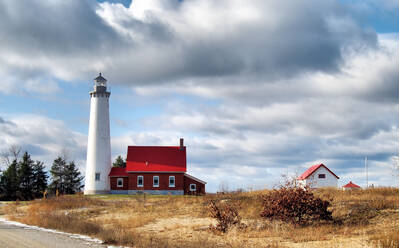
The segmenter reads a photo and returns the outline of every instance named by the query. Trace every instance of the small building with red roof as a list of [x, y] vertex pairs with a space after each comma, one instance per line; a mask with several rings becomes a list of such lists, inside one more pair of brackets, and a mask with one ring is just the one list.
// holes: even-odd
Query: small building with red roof
[[330, 187], [338, 187], [338, 181], [339, 177], [334, 173], [326, 166], [323, 164], [316, 164], [312, 166], [307, 170], [300, 176], [297, 179], [298, 184], [303, 187], [307, 186], [308, 187], [315, 189], [315, 188]]
[[342, 185], [343, 190], [354, 190], [361, 189], [361, 188], [360, 186], [355, 184], [351, 181], [349, 183], [343, 186]]
[[109, 175], [111, 188], [111, 193], [116, 194], [141, 194], [139, 193], [180, 195], [187, 194], [205, 194], [205, 182], [186, 173], [187, 169], [186, 148], [183, 143], [183, 139], [180, 139], [180, 146], [129, 146], [128, 149], [126, 163], [126, 168], [113, 167]]

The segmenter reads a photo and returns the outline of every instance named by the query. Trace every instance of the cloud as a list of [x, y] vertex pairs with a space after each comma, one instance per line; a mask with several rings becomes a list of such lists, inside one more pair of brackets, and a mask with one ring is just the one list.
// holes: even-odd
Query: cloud
[[310, 72], [298, 75], [292, 78], [268, 79], [263, 78], [256, 74], [247, 77], [242, 75], [219, 78], [190, 79], [177, 81], [164, 85], [155, 85], [135, 86], [134, 91], [138, 94], [144, 96], [159, 95], [179, 93], [183, 95], [192, 95], [212, 99], [220, 99], [240, 104], [258, 106], [282, 103], [293, 103], [303, 100], [336, 98], [341, 99], [349, 98], [380, 103], [395, 103], [398, 99], [398, 84], [399, 76], [396, 69], [399, 65], [399, 36], [395, 34], [379, 34], [378, 39], [378, 49], [357, 51], [347, 51], [344, 55], [338, 71], [328, 72]]
[[14, 145], [21, 147], [23, 151], [27, 151], [31, 154], [33, 159], [45, 162], [46, 166], [50, 168], [53, 161], [57, 156], [61, 155], [65, 149], [70, 155], [70, 159], [77, 161], [80, 167], [84, 169], [86, 156], [86, 150], [87, 136], [71, 130], [61, 121], [52, 119], [42, 116], [28, 114], [30, 115], [20, 115], [12, 117], [0, 117], [0, 135], [1, 139], [0, 146], [0, 151], [4, 151]]
[[0, 117], [0, 125], [9, 125], [13, 126], [16, 125], [12, 122], [4, 119], [5, 118]]
[[287, 6], [279, 1], [227, 1], [195, 0], [191, 1], [139, 0], [135, 1], [127, 8], [120, 4], [100, 3], [93, 1], [0, 1], [2, 8], [0, 18], [0, 34], [3, 38], [0, 42], [0, 62], [6, 74], [16, 70], [20, 79], [48, 76], [67, 81], [90, 78], [99, 70], [106, 71], [114, 83], [140, 85], [169, 82], [183, 79], [208, 77], [213, 78], [244, 75], [248, 77], [254, 74], [264, 79], [292, 77], [303, 73], [320, 71], [324, 72], [337, 71], [343, 58], [343, 51], [349, 47], [375, 48], [376, 44], [376, 34], [370, 30], [365, 30], [355, 22], [338, 1], [298, 1]]
[[[46, 78], [66, 80], [76, 79], [90, 72], [101, 70], [108, 57], [112, 55], [116, 48], [123, 48], [125, 43], [123, 39], [96, 14], [95, 10], [99, 5], [93, 0], [83, 1], [75, 0], [66, 2], [62, 1], [25, 1], [11, 2], [1, 0], [0, 5], [0, 34], [2, 38], [0, 42], [0, 63], [2, 68], [0, 75], [6, 76], [5, 80], [2, 80], [2, 84], [10, 84], [15, 82], [20, 85], [27, 85], [31, 82], [42, 81]], [[28, 84], [24, 83], [28, 79]]]
[[[98, 12], [111, 26], [135, 40], [139, 46], [129, 65], [141, 63], [140, 70], [136, 70], [134, 75], [130, 75], [136, 84], [152, 82], [160, 82], [189, 78], [236, 76], [244, 74], [249, 75], [255, 73], [263, 78], [284, 77], [310, 71], [337, 71], [342, 58], [342, 51], [347, 47], [356, 46], [375, 47], [377, 37], [373, 31], [361, 29], [337, 1], [324, 1], [298, 2], [291, 4], [290, 8], [278, 1], [252, 1], [244, 3], [240, 1], [185, 1], [181, 3], [170, 1], [154, 0], [156, 1], [136, 1], [127, 9], [104, 3]], [[139, 23], [149, 29], [138, 28], [134, 25], [123, 25], [130, 22]], [[121, 75], [126, 70], [118, 66]], [[164, 34], [161, 39], [154, 34]], [[151, 63], [147, 62], [150, 57]]]
[[[394, 185], [395, 179], [392, 175], [392, 157], [396, 155], [399, 148], [398, 138], [399, 108], [397, 101], [395, 80], [397, 80], [395, 68], [399, 65], [397, 49], [399, 40], [395, 34], [379, 35], [379, 49], [358, 54], [347, 53], [339, 71], [333, 72], [317, 72], [298, 76], [294, 79], [272, 81], [267, 83], [239, 84], [214, 84], [201, 81], [192, 87], [193, 83], [181, 81], [167, 86], [148, 87], [142, 86], [135, 88], [136, 93], [149, 97], [154, 95], [176, 94], [203, 97], [205, 103], [199, 104], [195, 101], [183, 100], [168, 101], [163, 116], [155, 116], [145, 122], [152, 128], [151, 123], [157, 123], [157, 129], [172, 130], [179, 130], [184, 133], [195, 133], [196, 138], [192, 148], [191, 161], [194, 167], [209, 170], [215, 178], [218, 171], [224, 171], [229, 179], [239, 175], [231, 169], [236, 167], [249, 168], [261, 171], [267, 169], [270, 174], [264, 175], [267, 181], [280, 176], [287, 167], [290, 174], [301, 173], [313, 163], [323, 162], [342, 177], [342, 182], [354, 179], [364, 184], [363, 167], [364, 156], [369, 156], [370, 166], [370, 179], [376, 185]], [[216, 99], [207, 105], [206, 99]], [[223, 178], [220, 173], [219, 181]]]

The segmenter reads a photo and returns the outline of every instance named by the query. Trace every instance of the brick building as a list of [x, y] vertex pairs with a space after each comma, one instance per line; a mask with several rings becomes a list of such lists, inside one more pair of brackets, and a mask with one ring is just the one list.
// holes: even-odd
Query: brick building
[[113, 167], [109, 175], [112, 194], [138, 194], [142, 193], [155, 194], [170, 194], [174, 195], [193, 194], [205, 194], [205, 186], [206, 182], [187, 174], [186, 148], [183, 143], [183, 139], [180, 139], [180, 146], [129, 146], [127, 155], [126, 168], [119, 168]]

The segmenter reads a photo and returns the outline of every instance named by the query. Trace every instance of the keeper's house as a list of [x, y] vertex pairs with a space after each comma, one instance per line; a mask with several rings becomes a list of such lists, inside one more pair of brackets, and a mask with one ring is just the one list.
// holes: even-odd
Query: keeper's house
[[112, 194], [140, 194], [144, 193], [164, 195], [168, 194], [175, 195], [191, 194], [196, 195], [205, 194], [205, 186], [206, 182], [187, 174], [186, 159], [186, 148], [183, 144], [183, 139], [180, 139], [180, 146], [129, 146], [127, 155], [126, 168], [119, 168], [113, 167], [109, 175]]
[[327, 187], [338, 187], [338, 181], [339, 177], [323, 164], [317, 164], [312, 166], [307, 170], [299, 177], [297, 179], [299, 186], [303, 187], [307, 186], [313, 189]]

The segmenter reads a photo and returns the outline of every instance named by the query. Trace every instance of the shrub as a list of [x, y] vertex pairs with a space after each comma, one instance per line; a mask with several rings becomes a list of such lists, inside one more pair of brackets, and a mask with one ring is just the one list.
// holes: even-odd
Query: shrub
[[292, 186], [286, 186], [276, 190], [274, 190], [263, 196], [263, 209], [260, 215], [262, 217], [274, 220], [279, 220], [299, 225], [305, 225], [310, 224], [316, 221], [320, 221], [324, 220], [327, 221], [332, 220], [332, 212], [328, 211], [328, 207], [330, 206], [330, 202], [326, 201], [314, 196], [312, 192], [306, 189]]
[[220, 231], [224, 233], [227, 232], [230, 227], [235, 226], [239, 227], [240, 228], [244, 228], [245, 224], [241, 223], [241, 217], [240, 217], [236, 206], [233, 204], [226, 202], [218, 202], [217, 204], [216, 200], [211, 200], [208, 205], [208, 206], [210, 217], [214, 218], [218, 221], [216, 226], [211, 225], [210, 227], [213, 231], [214, 230]]

